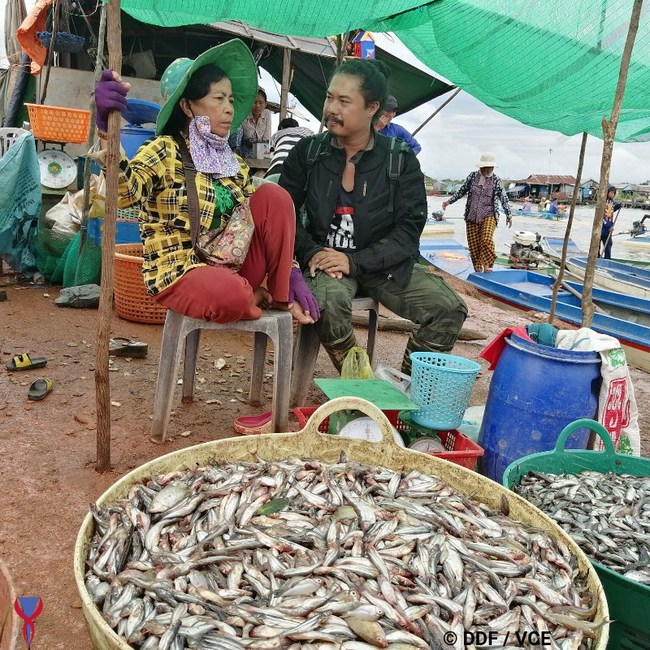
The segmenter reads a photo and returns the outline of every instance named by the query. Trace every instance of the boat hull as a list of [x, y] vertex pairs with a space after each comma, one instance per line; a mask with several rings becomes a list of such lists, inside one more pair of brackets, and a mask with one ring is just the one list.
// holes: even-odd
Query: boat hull
[[[637, 297], [621, 295], [600, 289], [593, 289], [593, 299], [595, 304], [618, 315], [614, 316], [596, 312], [591, 326], [594, 330], [617, 338], [626, 351], [628, 364], [650, 372], [650, 301]], [[505, 270], [487, 274], [472, 273], [466, 278], [484, 294], [496, 302], [524, 311], [532, 310], [549, 314], [551, 304], [553, 279], [547, 276], [529, 271]], [[559, 320], [573, 325], [582, 326], [582, 311], [579, 298], [564, 289], [558, 293], [556, 308], [556, 316]], [[577, 292], [581, 291], [582, 285], [569, 283]]]
[[440, 270], [459, 278], [464, 279], [473, 271], [473, 266], [467, 249], [457, 241], [452, 239], [434, 238], [422, 237], [420, 240], [420, 256], [429, 264]]
[[[593, 282], [595, 286], [612, 291], [644, 298], [650, 298], [650, 270], [636, 267], [615, 261], [603, 259], [597, 259]], [[582, 279], [586, 270], [587, 262], [587, 257], [571, 257], [566, 262], [567, 269]]]

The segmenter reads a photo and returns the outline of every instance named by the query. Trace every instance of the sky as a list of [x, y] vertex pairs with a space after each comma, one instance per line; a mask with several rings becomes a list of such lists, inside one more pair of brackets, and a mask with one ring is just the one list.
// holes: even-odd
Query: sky
[[[503, 178], [511, 180], [523, 179], [532, 174], [576, 175], [581, 135], [569, 137], [556, 132], [528, 127], [488, 107], [462, 91], [415, 136], [423, 148], [418, 157], [424, 173], [435, 179], [461, 179], [474, 169], [482, 153], [493, 153], [497, 159], [496, 173]], [[642, 183], [650, 179], [650, 143], [614, 144], [610, 183]], [[444, 95], [405, 114], [396, 116], [395, 122], [413, 133], [450, 95]], [[588, 136], [583, 179], [599, 179], [602, 148], [602, 139]], [[424, 65], [394, 36], [386, 34], [376, 34], [378, 45], [413, 65], [436, 75]], [[279, 84], [263, 71], [260, 84], [266, 89], [270, 101], [279, 101]], [[300, 123], [318, 131], [319, 121], [302, 108]], [[0, 0], [0, 35], [4, 29], [4, 12], [6, 0]], [[0, 38], [0, 67], [4, 54], [4, 38]], [[26, 5], [31, 6], [33, 0], [27, 0]]]

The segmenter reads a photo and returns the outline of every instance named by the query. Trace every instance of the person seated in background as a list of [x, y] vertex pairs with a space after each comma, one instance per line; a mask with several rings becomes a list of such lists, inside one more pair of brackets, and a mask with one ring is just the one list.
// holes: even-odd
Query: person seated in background
[[381, 112], [374, 122], [374, 127], [376, 131], [384, 135], [401, 139], [407, 143], [416, 156], [421, 152], [421, 146], [415, 138], [403, 127], [392, 122], [396, 115], [399, 107], [396, 99], [393, 95], [388, 95], [385, 101]]
[[236, 129], [232, 131], [228, 139], [228, 143], [232, 151], [236, 154], [242, 156], [241, 148], [243, 135], [243, 128], [240, 124]]
[[282, 171], [283, 164], [292, 148], [303, 138], [308, 136], [313, 135], [313, 131], [305, 127], [300, 127], [298, 122], [293, 118], [285, 118], [279, 124], [278, 130], [271, 139], [270, 145], [272, 156], [269, 168], [266, 173], [267, 178], [273, 175], [279, 175]]
[[551, 214], [557, 214], [558, 210], [558, 201], [557, 199], [553, 199], [548, 208], [548, 212]]
[[253, 157], [253, 144], [260, 142], [270, 142], [271, 138], [272, 124], [271, 125], [272, 116], [271, 112], [267, 107], [267, 97], [266, 93], [262, 88], [258, 88], [257, 95], [251, 111], [242, 124], [243, 134], [241, 145], [241, 151], [243, 156], [249, 158]]
[[532, 211], [532, 204], [530, 198], [531, 197], [525, 197], [524, 200], [521, 210], [524, 211], [528, 212]]

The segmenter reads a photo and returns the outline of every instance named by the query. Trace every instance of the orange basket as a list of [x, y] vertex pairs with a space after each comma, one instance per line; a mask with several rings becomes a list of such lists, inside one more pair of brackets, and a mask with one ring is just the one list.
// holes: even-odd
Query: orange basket
[[90, 111], [26, 103], [29, 115], [29, 119], [33, 135], [37, 139], [44, 141], [62, 143], [74, 143], [81, 144], [86, 142], [88, 137], [90, 118]]
[[[436, 457], [444, 459], [469, 469], [474, 469], [477, 459], [485, 454], [483, 448], [473, 441], [456, 430], [435, 431], [447, 451], [428, 454]], [[382, 410], [387, 418], [396, 430], [401, 433], [411, 434], [411, 427], [399, 419], [399, 410]], [[304, 428], [309, 417], [316, 411], [316, 407], [295, 407], [294, 412], [300, 427]], [[318, 430], [323, 433], [328, 433], [329, 417], [319, 424]]]
[[165, 320], [167, 309], [156, 302], [147, 294], [141, 271], [143, 260], [142, 254], [143, 248], [142, 244], [117, 244], [115, 248], [114, 294], [116, 311], [119, 317], [134, 322], [153, 324], [163, 324]]

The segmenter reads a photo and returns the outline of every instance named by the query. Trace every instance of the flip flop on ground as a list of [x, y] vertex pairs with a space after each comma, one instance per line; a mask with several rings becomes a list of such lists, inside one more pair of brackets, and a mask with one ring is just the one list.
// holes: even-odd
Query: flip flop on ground
[[34, 369], [43, 367], [47, 365], [47, 359], [44, 357], [30, 357], [28, 353], [24, 353], [19, 355], [14, 356], [6, 365], [7, 370], [12, 371], [20, 371]]
[[112, 356], [122, 357], [143, 358], [147, 356], [148, 352], [148, 343], [133, 340], [125, 337], [114, 337], [109, 342], [109, 355]]
[[272, 425], [272, 412], [268, 411], [259, 415], [249, 416], [241, 416], [236, 418], [234, 422], [234, 430], [241, 435], [257, 435], [271, 433]]
[[39, 378], [32, 383], [28, 392], [28, 399], [36, 401], [44, 399], [53, 389], [53, 382], [47, 378]]

